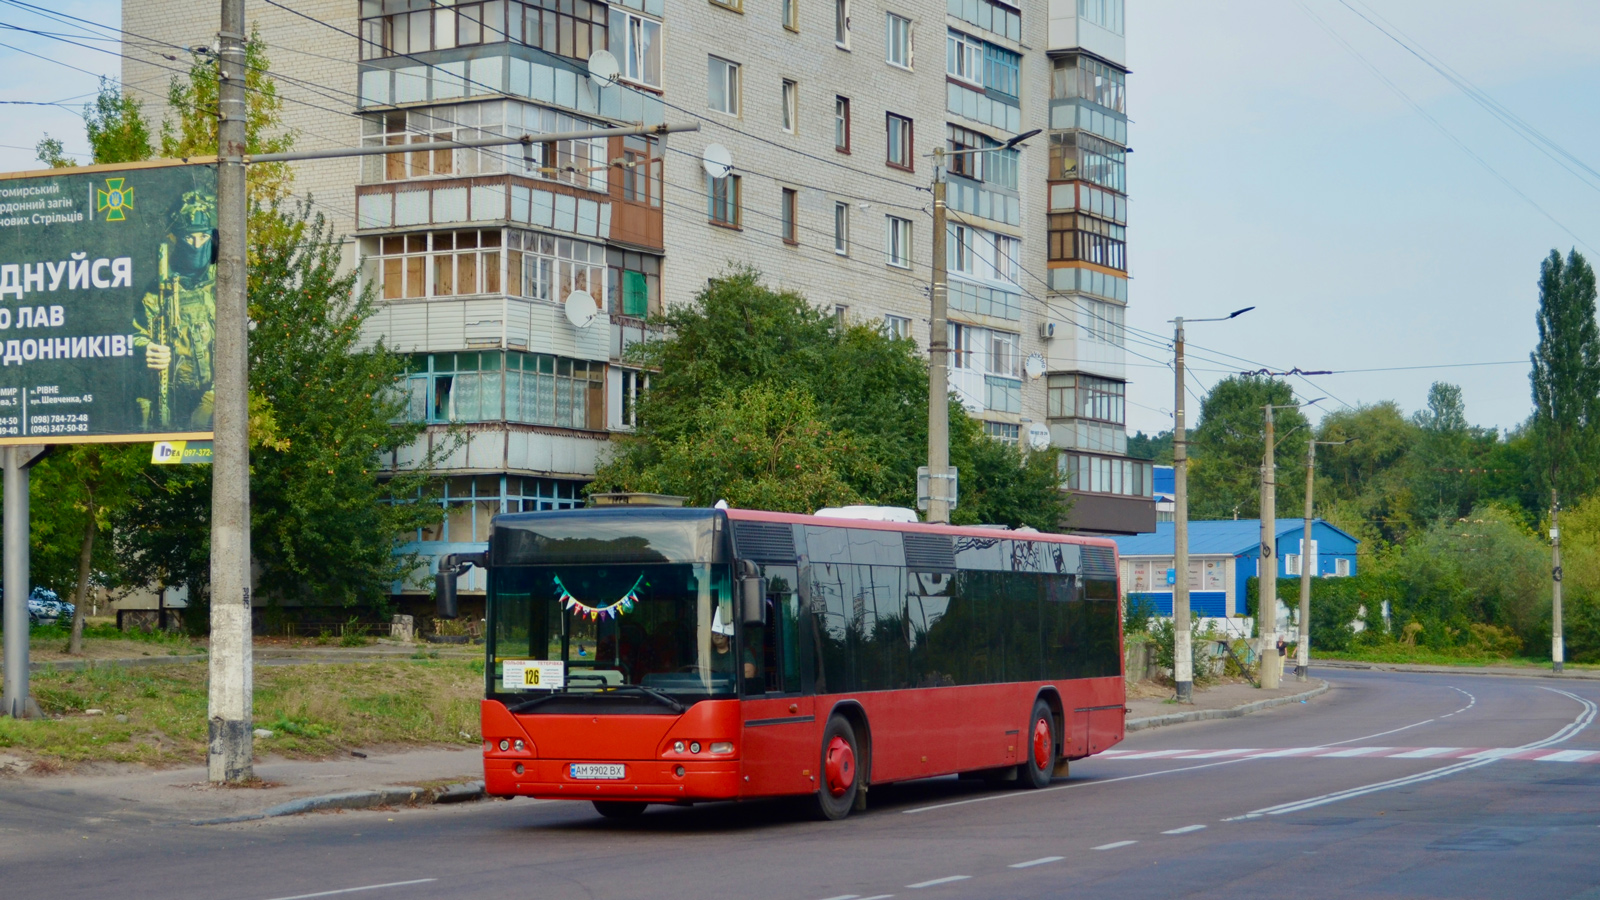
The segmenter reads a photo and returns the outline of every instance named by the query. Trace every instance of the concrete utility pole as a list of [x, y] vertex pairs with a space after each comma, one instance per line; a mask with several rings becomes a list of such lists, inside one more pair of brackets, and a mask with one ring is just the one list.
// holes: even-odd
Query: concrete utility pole
[[214, 783], [249, 781], [253, 776], [253, 662], [250, 569], [249, 465], [247, 428], [248, 330], [245, 253], [247, 236], [245, 15], [244, 0], [222, 0], [218, 60], [219, 73], [218, 180], [217, 193], [218, 249], [214, 367], [214, 429], [208, 725], [208, 779]]
[[1300, 559], [1301, 576], [1297, 649], [1296, 680], [1303, 682], [1308, 680], [1310, 635], [1309, 630], [1310, 600], [1312, 571], [1310, 564], [1313, 541], [1312, 533], [1313, 517], [1313, 483], [1315, 459], [1315, 447], [1319, 444], [1338, 446], [1350, 443], [1354, 438], [1341, 441], [1308, 441], [1305, 503], [1304, 508], [1304, 526]]
[[948, 416], [949, 412], [947, 294], [947, 215], [944, 147], [937, 147], [934, 152], [932, 271], [930, 290], [931, 309], [929, 352], [930, 356], [928, 410], [928, 499], [927, 522], [945, 524], [950, 521]]
[[1188, 580], [1188, 515], [1187, 460], [1185, 421], [1184, 348], [1185, 341], [1182, 316], [1174, 320], [1175, 373], [1174, 444], [1174, 565], [1173, 608], [1175, 649], [1174, 658], [1174, 678], [1178, 703], [1192, 703], [1193, 667], [1190, 604]]
[[1277, 593], [1276, 595], [1277, 568], [1275, 546], [1275, 453], [1274, 406], [1269, 403], [1265, 408], [1265, 450], [1261, 476], [1261, 542], [1258, 584], [1259, 589], [1258, 618], [1261, 643], [1260, 684], [1263, 689], [1276, 689], [1280, 683], [1279, 665], [1275, 642]]
[[[1174, 570], [1173, 611], [1175, 644], [1174, 672], [1177, 700], [1182, 703], [1192, 702], [1193, 673], [1190, 603], [1188, 581], [1188, 523], [1187, 446], [1185, 424], [1185, 385], [1184, 381], [1185, 349], [1184, 318], [1178, 317], [1171, 321], [1174, 325], [1175, 371], [1175, 395], [1173, 444], [1174, 460]], [[1187, 320], [1193, 322], [1228, 321], [1254, 308], [1248, 307], [1235, 311], [1224, 317]]]
[[46, 448], [35, 446], [7, 446], [0, 450], [0, 458], [3, 462], [3, 554], [4, 644], [4, 689], [2, 714], [16, 718], [37, 717], [41, 712], [31, 697], [29, 685], [29, 634], [28, 601], [30, 590], [29, 539], [30, 535], [29, 466], [38, 459]]
[[1564, 670], [1564, 647], [1562, 601], [1562, 571], [1560, 554], [1559, 505], [1557, 489], [1551, 486], [1551, 507], [1552, 517], [1550, 535], [1552, 542], [1552, 649], [1553, 671], [1559, 673]]

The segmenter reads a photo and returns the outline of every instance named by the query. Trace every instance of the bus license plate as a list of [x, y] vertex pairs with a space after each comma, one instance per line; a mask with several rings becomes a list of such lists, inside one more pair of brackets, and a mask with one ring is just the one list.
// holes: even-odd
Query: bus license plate
[[619, 780], [625, 778], [625, 766], [621, 764], [583, 764], [575, 763], [570, 765], [569, 772], [570, 778], [582, 780]]

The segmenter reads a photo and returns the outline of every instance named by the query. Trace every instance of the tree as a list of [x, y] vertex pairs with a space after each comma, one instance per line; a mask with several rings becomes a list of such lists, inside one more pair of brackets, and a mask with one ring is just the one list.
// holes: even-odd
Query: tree
[[[670, 309], [662, 319], [671, 337], [644, 345], [636, 359], [654, 371], [650, 391], [640, 403], [638, 433], [615, 442], [612, 458], [600, 467], [591, 490], [643, 490], [682, 494], [699, 503], [748, 496], [748, 504], [810, 513], [820, 500], [910, 506], [915, 500], [915, 470], [926, 455], [927, 368], [911, 341], [891, 338], [872, 325], [842, 323], [798, 294], [768, 288], [753, 269], [736, 268], [711, 281], [691, 304]], [[954, 517], [958, 522], [986, 522], [1056, 528], [1065, 512], [1052, 455], [1024, 454], [1015, 447], [991, 439], [953, 402], [951, 408], [951, 460], [961, 474], [961, 501]], [[788, 465], [815, 466], [804, 485], [779, 486], [769, 476], [780, 444]]]
[[130, 95], [124, 93], [112, 82], [102, 78], [100, 89], [94, 101], [84, 106], [85, 129], [95, 164], [147, 161], [153, 156], [150, 124], [139, 101]]
[[[1218, 382], [1202, 402], [1199, 425], [1191, 436], [1190, 511], [1195, 519], [1223, 519], [1235, 517], [1257, 517], [1260, 513], [1260, 481], [1264, 450], [1264, 406], [1283, 406], [1295, 401], [1288, 382], [1261, 376], [1233, 376]], [[1303, 508], [1303, 494], [1291, 488], [1299, 481], [1285, 478], [1284, 472], [1302, 471], [1306, 445], [1310, 435], [1309, 423], [1297, 408], [1274, 409], [1278, 474], [1277, 515], [1294, 516]]]
[[1533, 427], [1538, 476], [1554, 504], [1560, 495], [1574, 501], [1594, 488], [1596, 481], [1595, 439], [1600, 408], [1600, 330], [1596, 323], [1596, 283], [1594, 271], [1574, 248], [1564, 262], [1555, 249], [1541, 264], [1539, 309], [1536, 318], [1539, 341], [1531, 356], [1531, 380], [1534, 405]]
[[1170, 429], [1153, 435], [1145, 435], [1141, 430], [1128, 438], [1128, 454], [1131, 458], [1152, 460], [1159, 465], [1172, 465], [1174, 460], [1173, 447], [1173, 434]]
[[1441, 517], [1456, 518], [1466, 514], [1476, 501], [1478, 479], [1473, 458], [1474, 443], [1472, 431], [1467, 421], [1461, 389], [1457, 386], [1436, 381], [1429, 390], [1427, 408], [1416, 413], [1412, 418], [1420, 433], [1413, 451], [1412, 468], [1413, 501], [1419, 518], [1427, 522]]

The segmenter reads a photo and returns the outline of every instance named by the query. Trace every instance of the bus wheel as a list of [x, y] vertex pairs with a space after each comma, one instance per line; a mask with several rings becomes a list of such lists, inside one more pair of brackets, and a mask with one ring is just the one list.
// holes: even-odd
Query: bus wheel
[[1042, 788], [1050, 785], [1054, 766], [1055, 748], [1053, 711], [1043, 699], [1036, 701], [1029, 719], [1030, 727], [1027, 732], [1027, 758], [1019, 767], [1019, 786], [1030, 788]]
[[617, 819], [631, 819], [640, 816], [648, 805], [644, 802], [628, 801], [605, 801], [597, 800], [592, 802], [597, 812], [606, 818]]
[[829, 721], [822, 738], [819, 787], [815, 795], [816, 811], [821, 819], [838, 820], [845, 818], [855, 805], [860, 786], [857, 762], [859, 758], [857, 740], [851, 724], [843, 716], [833, 716]]

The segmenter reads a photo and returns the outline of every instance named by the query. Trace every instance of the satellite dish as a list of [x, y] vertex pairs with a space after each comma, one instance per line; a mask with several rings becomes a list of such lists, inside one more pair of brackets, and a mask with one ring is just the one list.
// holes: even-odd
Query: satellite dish
[[1031, 378], [1039, 378], [1044, 374], [1046, 366], [1044, 358], [1040, 354], [1034, 353], [1027, 357], [1024, 364], [1024, 371]]
[[702, 164], [705, 171], [712, 178], [726, 178], [733, 168], [731, 152], [721, 144], [710, 144], [704, 149], [702, 157]]
[[595, 50], [588, 60], [589, 79], [599, 89], [616, 83], [620, 73], [620, 66], [615, 56], [605, 49]]
[[1028, 442], [1031, 448], [1035, 450], [1043, 450], [1049, 447], [1051, 442], [1051, 437], [1048, 427], [1039, 423], [1033, 423], [1028, 428], [1027, 432]]
[[586, 291], [580, 290], [574, 290], [569, 295], [564, 306], [566, 318], [574, 327], [582, 329], [591, 326], [600, 313], [599, 307], [593, 296]]

